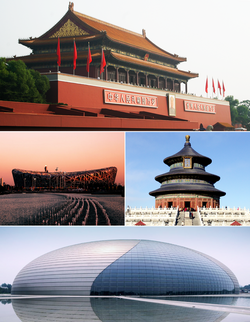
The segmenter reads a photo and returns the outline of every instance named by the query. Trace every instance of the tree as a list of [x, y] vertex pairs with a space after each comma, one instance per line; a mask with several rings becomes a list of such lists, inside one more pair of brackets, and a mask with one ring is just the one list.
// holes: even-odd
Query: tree
[[248, 122], [249, 122], [249, 118], [248, 114], [249, 110], [247, 106], [243, 105], [239, 105], [237, 106], [237, 110], [238, 116], [236, 118], [237, 121], [243, 125], [241, 126], [247, 126]]
[[10, 284], [3, 283], [0, 287], [0, 294], [6, 294], [11, 293], [11, 291], [12, 285]]
[[234, 96], [228, 96], [224, 99], [229, 102], [230, 106], [231, 118], [232, 124], [235, 124], [236, 123], [237, 115], [238, 117], [238, 112], [236, 108], [238, 106], [239, 102], [237, 99], [234, 99]]
[[0, 58], [0, 100], [17, 101], [21, 102], [25, 102], [46, 103], [46, 99], [45, 97], [46, 93], [50, 87], [49, 81], [46, 76], [41, 76], [36, 70], [27, 69], [26, 65], [20, 60], [16, 61], [12, 60], [7, 63], [4, 58]]

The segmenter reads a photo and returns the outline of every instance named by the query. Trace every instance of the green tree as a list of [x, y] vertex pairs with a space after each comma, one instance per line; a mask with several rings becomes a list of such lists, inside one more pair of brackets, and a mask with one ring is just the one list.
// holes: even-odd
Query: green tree
[[231, 119], [233, 126], [236, 123], [238, 115], [237, 107], [239, 103], [240, 102], [236, 99], [234, 99], [234, 96], [228, 96], [224, 99], [229, 102], [230, 105]]
[[241, 126], [245, 126], [247, 125], [249, 121], [249, 117], [248, 114], [249, 110], [247, 106], [243, 105], [239, 105], [237, 106], [237, 110], [238, 116], [236, 118], [237, 121], [243, 125]]
[[0, 100], [16, 101], [25, 102], [46, 103], [46, 93], [50, 87], [49, 81], [46, 76], [42, 76], [36, 71], [27, 68], [25, 64], [21, 60], [15, 61], [9, 61], [7, 64], [5, 58], [0, 58]]

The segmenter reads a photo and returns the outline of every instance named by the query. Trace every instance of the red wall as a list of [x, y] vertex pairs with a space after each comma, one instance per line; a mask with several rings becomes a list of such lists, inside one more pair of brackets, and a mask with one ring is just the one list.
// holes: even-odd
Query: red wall
[[[138, 107], [109, 104], [104, 104], [104, 95], [103, 93], [104, 87], [92, 86], [81, 84], [76, 84], [68, 82], [64, 82], [58, 81], [58, 102], [66, 103], [70, 106], [86, 108], [94, 108], [101, 109], [103, 108], [122, 111], [139, 113], [141, 111], [165, 115], [168, 115], [167, 99], [166, 96], [158, 96], [158, 109]], [[202, 123], [205, 128], [209, 125], [213, 125], [218, 122], [227, 123], [231, 125], [231, 118], [229, 105], [223, 105], [217, 100], [210, 100], [210, 104], [216, 104], [216, 114], [212, 114], [199, 112], [190, 112], [184, 111], [184, 105], [183, 101], [188, 99], [186, 95], [183, 99], [176, 98], [176, 117], [194, 122]], [[195, 96], [190, 96], [190, 101], [195, 101]], [[52, 81], [53, 93], [55, 89], [55, 85]], [[131, 87], [127, 92], [133, 92], [133, 88]], [[204, 98], [204, 103], [208, 102]], [[152, 95], [151, 91], [148, 95]], [[122, 89], [125, 93], [127, 91]], [[136, 87], [137, 91], [138, 87]], [[142, 94], [146, 94], [142, 92]]]

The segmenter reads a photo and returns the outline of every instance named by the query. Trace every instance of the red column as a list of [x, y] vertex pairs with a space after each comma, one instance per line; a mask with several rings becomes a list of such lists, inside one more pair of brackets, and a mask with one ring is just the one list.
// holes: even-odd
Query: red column
[[117, 66], [116, 71], [116, 82], [119, 82], [119, 71], [118, 70], [119, 68]]

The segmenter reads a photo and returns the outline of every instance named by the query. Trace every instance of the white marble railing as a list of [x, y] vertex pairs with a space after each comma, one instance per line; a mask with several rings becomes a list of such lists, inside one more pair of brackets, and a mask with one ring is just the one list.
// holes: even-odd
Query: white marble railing
[[221, 225], [226, 226], [230, 225], [235, 221], [239, 222], [242, 225], [246, 226], [250, 226], [250, 213], [249, 209], [243, 208], [228, 208], [224, 207], [226, 208], [198, 208], [199, 215], [204, 226], [205, 225], [217, 226]]
[[178, 213], [178, 208], [153, 208], [155, 207], [149, 208], [141, 208], [143, 207], [137, 208], [130, 208], [128, 207], [126, 211], [126, 225], [134, 225], [140, 221], [141, 221], [147, 225], [159, 225], [157, 226], [164, 225], [169, 225], [174, 226], [175, 224]]

